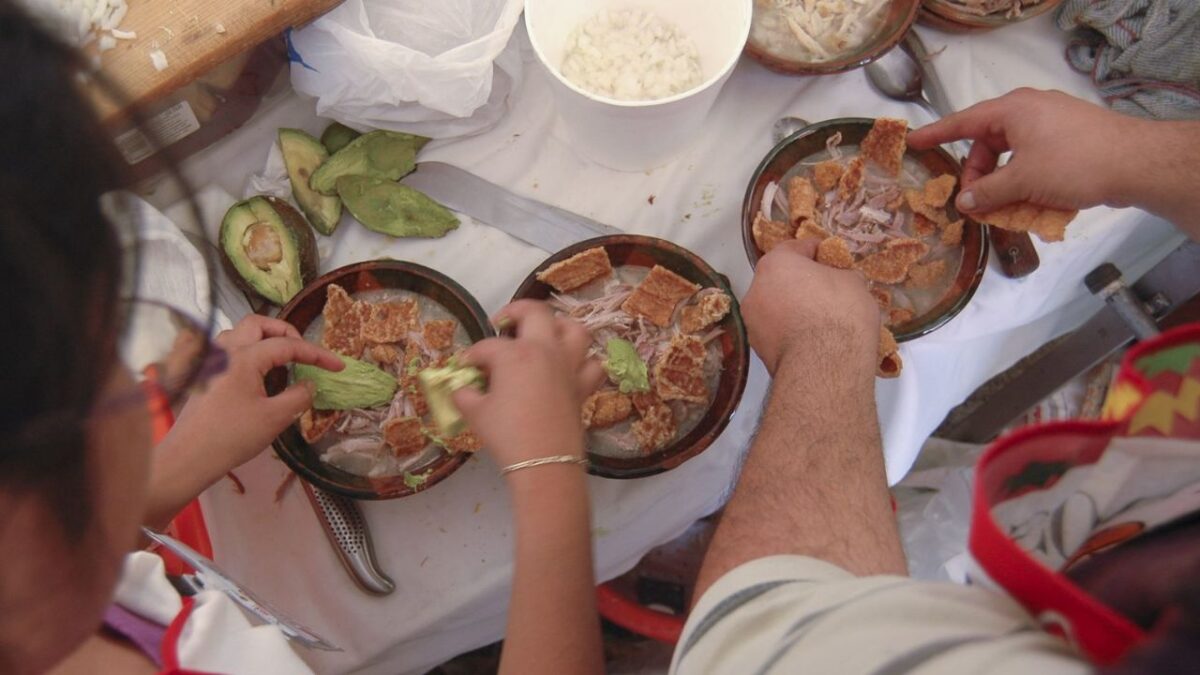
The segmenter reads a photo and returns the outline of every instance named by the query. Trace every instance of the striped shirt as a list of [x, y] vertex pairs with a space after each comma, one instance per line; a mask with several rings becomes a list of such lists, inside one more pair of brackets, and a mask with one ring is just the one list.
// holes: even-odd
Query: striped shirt
[[984, 588], [913, 580], [894, 576], [856, 577], [838, 567], [816, 559], [797, 556], [775, 556], [748, 562], [725, 575], [704, 594], [689, 618], [675, 652], [671, 671], [672, 675], [764, 675], [770, 673], [821, 673], [889, 675], [933, 675], [971, 673], [1070, 674], [1091, 672], [1090, 667], [1066, 643], [1041, 631], [1033, 618], [1011, 599]]

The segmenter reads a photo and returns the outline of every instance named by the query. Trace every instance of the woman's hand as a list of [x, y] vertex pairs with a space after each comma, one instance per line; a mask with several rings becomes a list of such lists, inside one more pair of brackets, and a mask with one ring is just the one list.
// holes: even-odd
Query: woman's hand
[[311, 405], [312, 393], [308, 383], [296, 384], [274, 396], [268, 396], [264, 386], [264, 377], [273, 368], [295, 363], [315, 365], [333, 371], [339, 371], [344, 367], [340, 359], [331, 352], [304, 340], [290, 323], [251, 314], [235, 327], [216, 336], [215, 343], [228, 353], [228, 368], [189, 398], [171, 431], [155, 451], [148, 520], [151, 525], [165, 524], [176, 512], [224, 474], [254, 457]]
[[554, 316], [544, 303], [524, 299], [508, 305], [496, 316], [496, 324], [510, 322], [515, 326], [516, 338], [494, 338], [482, 341], [469, 348], [462, 357], [465, 363], [479, 367], [487, 373], [489, 382], [486, 394], [468, 387], [454, 393], [454, 401], [487, 450], [502, 467], [526, 460], [549, 456], [569, 454], [583, 456], [583, 432], [580, 412], [583, 400], [603, 381], [604, 373], [600, 363], [586, 355], [593, 338], [576, 322]]

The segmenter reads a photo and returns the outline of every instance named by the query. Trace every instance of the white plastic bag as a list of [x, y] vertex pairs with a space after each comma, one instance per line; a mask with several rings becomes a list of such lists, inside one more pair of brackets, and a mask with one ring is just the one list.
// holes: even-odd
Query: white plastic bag
[[512, 37], [523, 7], [522, 0], [348, 0], [310, 25], [290, 33], [291, 79], [294, 89], [317, 99], [317, 113], [360, 129], [375, 128], [402, 130], [437, 138], [474, 134], [495, 124], [507, 108], [507, 97], [520, 84], [522, 63], [519, 40]]

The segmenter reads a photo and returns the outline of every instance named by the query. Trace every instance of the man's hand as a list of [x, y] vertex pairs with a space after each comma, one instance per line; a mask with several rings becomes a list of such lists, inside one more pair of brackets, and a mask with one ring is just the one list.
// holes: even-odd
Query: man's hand
[[[974, 141], [965, 163], [957, 208], [966, 213], [987, 212], [1011, 203], [1023, 201], [1066, 210], [1082, 209], [1098, 205], [1126, 206], [1124, 168], [1133, 158], [1129, 144], [1137, 140], [1146, 122], [1114, 112], [1060, 92], [1019, 89], [996, 99], [985, 101], [908, 134], [909, 146], [921, 149], [962, 139]], [[1012, 151], [1012, 158], [1004, 167], [996, 168], [1001, 153]]]
[[759, 261], [752, 284], [742, 303], [742, 310], [752, 347], [773, 376], [792, 355], [803, 352], [828, 351], [844, 364], [848, 375], [873, 377], [879, 332], [879, 311], [862, 278], [852, 271], [835, 269], [818, 264], [813, 259], [817, 241], [810, 240], [779, 245]]

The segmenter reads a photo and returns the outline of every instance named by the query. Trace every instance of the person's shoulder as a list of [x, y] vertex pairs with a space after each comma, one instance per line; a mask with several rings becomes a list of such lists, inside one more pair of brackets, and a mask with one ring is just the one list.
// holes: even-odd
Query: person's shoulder
[[857, 577], [827, 562], [799, 556], [777, 556], [749, 562], [731, 571], [712, 586], [692, 611], [676, 651], [672, 672], [683, 674], [785, 671], [857, 673], [1024, 672], [1070, 673], [1087, 671], [1064, 643], [1042, 632], [1032, 618], [1010, 598], [983, 588], [889, 576]]

